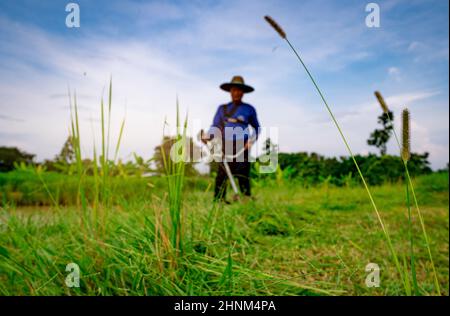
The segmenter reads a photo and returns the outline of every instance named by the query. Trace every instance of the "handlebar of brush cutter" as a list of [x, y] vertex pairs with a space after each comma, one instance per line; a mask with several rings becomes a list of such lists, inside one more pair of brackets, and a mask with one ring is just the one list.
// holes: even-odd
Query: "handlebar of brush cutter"
[[[245, 147], [240, 150], [234, 155], [227, 155], [223, 154], [221, 148], [217, 148], [220, 149], [217, 151], [221, 153], [220, 155], [220, 158], [224, 158], [227, 160], [231, 160], [238, 157], [239, 156], [247, 149]], [[220, 140], [218, 139], [213, 138], [210, 142], [211, 146], [208, 146], [208, 149], [212, 149], [209, 147], [214, 146], [221, 145]], [[201, 141], [202, 141], [202, 137], [204, 133], [204, 132], [203, 128], [198, 135], [198, 139]], [[214, 155], [218, 157], [219, 157], [219, 155]]]
[[[235, 194], [235, 200], [239, 195], [238, 190], [230, 169], [227, 160], [231, 160], [238, 157], [239, 156], [245, 151], [245, 147], [243, 148], [238, 152], [234, 155], [226, 155], [222, 153], [222, 148], [219, 147], [217, 151], [220, 152], [220, 158], [223, 158], [223, 164], [225, 168], [225, 170], [229, 179], [233, 190]], [[210, 142], [210, 146], [207, 145], [209, 150], [211, 150], [211, 148], [210, 147], [212, 146], [216, 146], [221, 145], [221, 144], [220, 140], [216, 140], [213, 138]], [[198, 135], [198, 138], [201, 142], [204, 133], [203, 128]]]

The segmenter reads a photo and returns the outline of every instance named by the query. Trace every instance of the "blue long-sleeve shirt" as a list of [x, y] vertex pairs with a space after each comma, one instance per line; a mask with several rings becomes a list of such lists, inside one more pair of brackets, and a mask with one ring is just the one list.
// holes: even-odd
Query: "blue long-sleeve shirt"
[[[220, 105], [218, 108], [214, 117], [212, 125], [208, 132], [209, 136], [213, 134], [213, 128], [215, 127], [220, 129], [223, 122], [225, 128], [229, 127], [233, 128], [238, 127], [242, 129], [234, 129], [235, 133], [233, 134], [225, 132], [225, 141], [229, 141], [244, 140], [245, 143], [249, 139], [257, 139], [260, 132], [260, 127], [255, 108], [249, 104], [241, 102], [235, 112], [231, 117], [231, 120], [225, 118], [225, 105]], [[227, 112], [229, 113], [233, 111], [235, 106], [232, 102], [227, 104]], [[250, 125], [254, 129], [251, 133], [249, 129]]]

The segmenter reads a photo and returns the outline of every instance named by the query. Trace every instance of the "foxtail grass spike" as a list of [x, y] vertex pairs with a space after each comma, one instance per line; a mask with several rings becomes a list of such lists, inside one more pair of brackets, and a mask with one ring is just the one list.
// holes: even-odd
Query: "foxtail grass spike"
[[375, 91], [375, 95], [384, 113], [388, 113], [389, 111], [389, 110], [385, 101], [383, 97], [379, 91]]
[[402, 157], [404, 161], [408, 161], [410, 157], [410, 124], [409, 119], [410, 121], [410, 117], [408, 109], [404, 109], [402, 113]]
[[275, 30], [283, 39], [286, 39], [286, 34], [283, 30], [278, 24], [278, 23], [273, 20], [270, 16], [264, 16], [265, 19]]
[[331, 117], [335, 125], [338, 130], [343, 141], [352, 159], [369, 197], [387, 242], [390, 251], [392, 255], [398, 272], [402, 282], [406, 287], [403, 272], [397, 255], [395, 251], [389, 234], [386, 228], [370, 191], [366, 181], [362, 173], [351, 149], [343, 133], [341, 128], [334, 115], [323, 94], [315, 80], [300, 56], [296, 50], [290, 42], [281, 28], [271, 17], [265, 16], [266, 21], [273, 27], [288, 44], [308, 75], [325, 106]]
[[[418, 215], [424, 238], [433, 273], [433, 277], [434, 281], [435, 289], [438, 295], [441, 295], [440, 285], [439, 282], [432, 254], [428, 236], [426, 229], [424, 220], [420, 210], [417, 198], [408, 168], [407, 161], [402, 159], [407, 179], [413, 198], [416, 210]], [[398, 136], [394, 127], [393, 132], [397, 144], [400, 151], [402, 151], [402, 147]], [[392, 122], [389, 112], [386, 112], [388, 117]]]

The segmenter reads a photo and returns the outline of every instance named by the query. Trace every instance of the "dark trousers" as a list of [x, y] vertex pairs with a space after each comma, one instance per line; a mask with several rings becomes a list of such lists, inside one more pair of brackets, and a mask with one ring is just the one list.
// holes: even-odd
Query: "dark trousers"
[[[248, 160], [248, 151], [244, 151], [244, 161], [241, 162], [233, 161], [228, 162], [230, 170], [234, 177], [235, 181], [237, 179], [241, 193], [247, 196], [251, 196], [250, 179], [250, 163]], [[215, 200], [224, 199], [226, 195], [227, 183], [228, 178], [224, 164], [221, 161], [218, 165], [217, 176], [216, 175], [215, 185], [214, 198]]]

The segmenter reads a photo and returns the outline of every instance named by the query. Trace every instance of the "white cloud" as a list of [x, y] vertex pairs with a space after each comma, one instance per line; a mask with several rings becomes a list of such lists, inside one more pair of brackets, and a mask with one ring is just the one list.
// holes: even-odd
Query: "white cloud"
[[407, 105], [415, 102], [418, 101], [424, 100], [440, 94], [442, 92], [438, 91], [416, 91], [414, 92], [404, 93], [386, 97], [386, 101], [389, 106], [399, 110], [401, 108]]
[[389, 66], [388, 71], [389, 76], [393, 77], [396, 81], [400, 80], [400, 72], [399, 68], [395, 67], [390, 67]]

